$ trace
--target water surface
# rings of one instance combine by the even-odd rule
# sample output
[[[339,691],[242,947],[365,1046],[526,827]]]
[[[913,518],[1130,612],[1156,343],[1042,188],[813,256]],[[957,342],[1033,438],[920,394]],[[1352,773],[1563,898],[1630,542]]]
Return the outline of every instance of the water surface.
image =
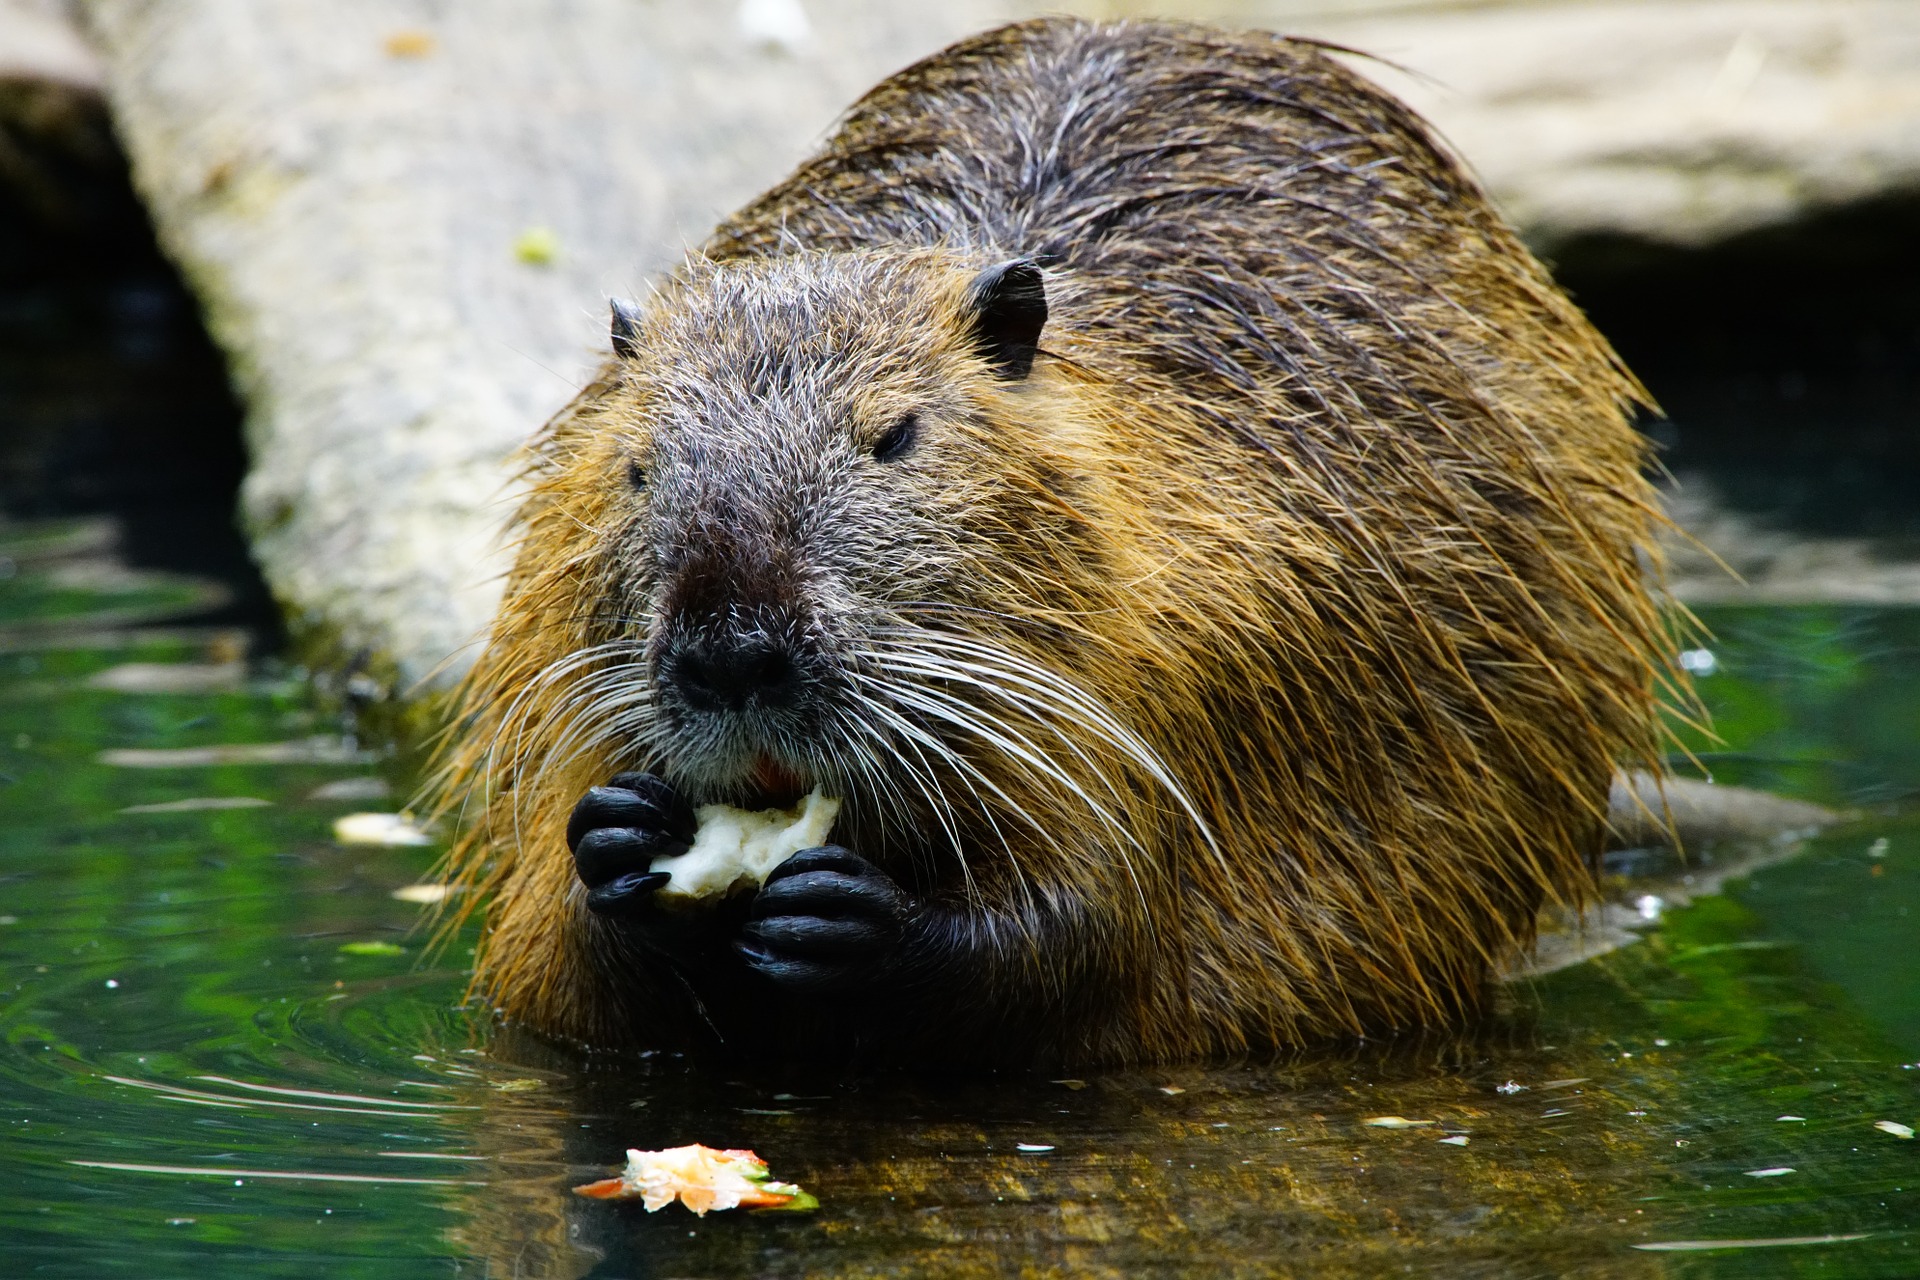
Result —
[[[1920,1146],[1874,1124],[1920,1125],[1920,825],[1909,799],[1920,772],[1920,614],[1856,609],[1726,610],[1710,615],[1714,671],[1701,682],[1724,740],[1692,744],[1717,777],[1863,810],[1861,819],[1687,909],[1661,913],[1640,944],[1509,992],[1501,1017],[1461,1035],[1331,1047],[1279,1063],[973,1082],[716,1077],[672,1060],[584,1056],[501,1031],[463,1002],[466,940],[432,954],[415,928],[422,908],[391,896],[430,873],[434,849],[342,847],[331,836],[335,816],[397,804],[377,797],[381,771],[285,670],[238,666],[232,633],[156,626],[181,584],[86,574],[73,555],[15,543],[0,611],[0,1246],[9,1276],[564,1276],[1169,1275],[1909,1276],[1920,1272]],[[823,1202],[812,1217],[690,1214],[580,1201],[567,1190],[617,1165],[624,1147],[750,1146]],[[105,752],[289,742],[292,763],[131,767]]]

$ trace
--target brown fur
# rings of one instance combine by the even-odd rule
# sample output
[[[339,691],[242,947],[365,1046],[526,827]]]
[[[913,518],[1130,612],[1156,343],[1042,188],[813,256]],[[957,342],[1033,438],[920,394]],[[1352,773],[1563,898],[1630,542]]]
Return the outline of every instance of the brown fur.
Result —
[[[1656,685],[1666,677],[1645,446],[1629,423],[1640,389],[1416,117],[1309,43],[1181,26],[1060,21],[1013,25],[964,42],[888,80],[857,104],[820,154],[726,223],[648,305],[635,361],[614,361],[537,443],[518,559],[490,645],[470,678],[446,793],[480,806],[453,864],[490,901],[476,982],[507,1016],[586,1042],[681,1044],[694,1033],[670,983],[636,982],[605,926],[585,912],[561,830],[578,795],[619,768],[675,769],[645,725],[645,646],[659,583],[661,519],[623,483],[628,459],[662,461],[696,418],[720,477],[700,480],[715,509],[675,515],[680,537],[772,537],[792,575],[844,585],[822,640],[854,665],[923,652],[920,702],[889,704],[951,758],[889,721],[823,743],[794,765],[848,798],[838,838],[921,894],[976,910],[1004,935],[997,962],[937,1020],[900,1022],[898,1057],[1106,1063],[1233,1053],[1473,1015],[1490,969],[1530,942],[1539,906],[1586,900],[1615,767],[1658,767]],[[964,288],[981,266],[1025,254],[1049,264],[1052,313],[1031,378],[1003,384],[967,349]],[[920,408],[929,438],[912,465],[871,480],[856,451],[895,414]],[[985,689],[934,671],[956,638],[994,652]],[[1022,663],[1057,674],[1087,699],[1020,700]]]

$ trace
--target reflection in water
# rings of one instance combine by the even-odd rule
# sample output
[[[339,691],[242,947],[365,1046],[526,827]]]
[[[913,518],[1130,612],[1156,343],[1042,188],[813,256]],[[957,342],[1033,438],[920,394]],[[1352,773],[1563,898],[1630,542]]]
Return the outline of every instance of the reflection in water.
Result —
[[[12,1269],[58,1275],[234,1273],[297,1276],[1385,1275],[1914,1274],[1915,1145],[1896,1131],[1920,1122],[1920,967],[1909,941],[1920,909],[1920,823],[1898,816],[1920,749],[1920,618],[1900,612],[1801,610],[1713,615],[1715,672],[1702,682],[1723,734],[1708,759],[1717,777],[1871,810],[1867,819],[1661,920],[1643,943],[1513,990],[1499,1018],[1466,1034],[1324,1049],[1277,1063],[1175,1068],[1074,1079],[842,1080],[700,1068],[676,1060],[583,1055],[497,1029],[462,1004],[465,940],[434,957],[412,929],[421,908],[391,895],[425,876],[433,851],[334,844],[330,824],[375,791],[353,751],[275,757],[205,748],[308,740],[334,732],[293,684],[269,676],[96,680],[115,666],[230,663],[208,633],[143,631],[88,645],[78,630],[0,655],[0,1234]],[[568,1188],[612,1171],[626,1148],[693,1143],[752,1147],[823,1201],[814,1215],[691,1214],[580,1200]],[[112,765],[109,751],[194,751],[161,768]],[[238,808],[176,802],[237,797],[271,801]]]
[[[1510,1027],[1460,1041],[1396,1045],[1260,1067],[1183,1068],[1070,1081],[866,1082],[854,1087],[802,1080],[711,1079],[675,1066],[575,1076],[536,1109],[520,1099],[482,1113],[474,1133],[481,1150],[524,1151],[527,1131],[543,1125],[566,1166],[594,1176],[618,1162],[624,1145],[665,1146],[692,1139],[751,1147],[823,1199],[820,1214],[702,1219],[559,1197],[551,1177],[490,1187],[460,1232],[461,1242],[500,1270],[540,1241],[540,1274],[1006,1275],[1027,1267],[1038,1274],[1131,1276],[1156,1272],[1272,1274],[1306,1266],[1316,1275],[1380,1275],[1414,1257],[1432,1274],[1651,1274],[1652,1266],[1619,1243],[1643,1234],[1653,1129],[1622,1115],[1660,1093],[1638,1076],[1624,1086],[1566,1074],[1576,1069],[1619,1073],[1575,1055],[1538,1049],[1527,1032]],[[1382,1129],[1366,1122],[1390,1114],[1431,1122],[1418,1128]],[[1498,1092],[1515,1075],[1535,1082],[1530,1092]]]

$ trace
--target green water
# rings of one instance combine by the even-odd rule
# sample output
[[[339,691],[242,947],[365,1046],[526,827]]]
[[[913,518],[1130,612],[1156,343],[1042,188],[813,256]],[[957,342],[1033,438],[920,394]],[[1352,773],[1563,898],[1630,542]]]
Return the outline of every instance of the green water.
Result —
[[[1078,1081],[854,1082],[700,1076],[674,1061],[583,1057],[503,1032],[462,1004],[464,941],[435,957],[412,930],[421,909],[391,895],[427,874],[435,851],[338,846],[331,820],[395,800],[327,798],[323,786],[379,773],[369,762],[138,768],[101,762],[102,751],[308,740],[337,732],[295,681],[264,667],[239,688],[199,693],[122,693],[89,682],[128,663],[201,664],[230,655],[231,639],[192,631],[87,631],[87,615],[126,616],[128,583],[83,602],[28,560],[0,589],[0,620],[60,613],[62,631],[16,631],[0,658],[0,1267],[5,1276],[671,1276],[960,1275],[1911,1276],[1920,1272],[1920,1145],[1874,1128],[1878,1120],[1920,1125],[1920,822],[1908,797],[1920,774],[1920,614],[1859,609],[1725,611],[1711,616],[1718,669],[1701,684],[1725,739],[1701,753],[1718,777],[1866,810],[1860,821],[1661,922],[1645,942],[1518,990],[1495,1024],[1452,1038],[1335,1048],[1282,1063],[1111,1074]],[[568,1187],[606,1173],[624,1149],[694,1142],[752,1147],[823,1202],[812,1217],[660,1214],[573,1198]],[[134,806],[244,796],[270,805],[128,814]],[[1434,1123],[1400,1130],[1364,1123],[1392,1115]]]

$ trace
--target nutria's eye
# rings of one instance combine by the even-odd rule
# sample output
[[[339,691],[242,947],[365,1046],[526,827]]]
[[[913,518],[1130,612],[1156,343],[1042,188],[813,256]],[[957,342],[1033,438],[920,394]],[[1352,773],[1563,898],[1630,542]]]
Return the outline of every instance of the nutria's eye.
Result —
[[[910,413],[900,418],[875,442],[871,450],[873,458],[882,462],[892,462],[911,450],[917,438],[919,426],[917,415]]]
[[[636,491],[644,490],[647,478],[645,468],[637,461],[629,460],[627,464],[627,481],[631,488]]]

